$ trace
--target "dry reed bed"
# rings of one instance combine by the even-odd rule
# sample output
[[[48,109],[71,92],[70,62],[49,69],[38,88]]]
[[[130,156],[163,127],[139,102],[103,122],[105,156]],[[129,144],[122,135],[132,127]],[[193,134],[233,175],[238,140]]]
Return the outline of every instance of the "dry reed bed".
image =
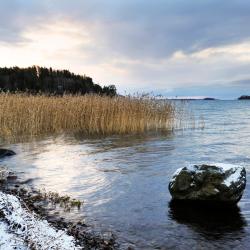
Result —
[[[7,94],[2,93],[0,96],[0,136],[2,139],[12,136],[30,136],[54,133],[80,133],[88,135],[128,134],[131,133],[143,133],[148,131],[167,130],[173,129],[176,109],[173,103],[165,102],[159,102],[153,99],[138,98],[130,97],[112,97],[91,95],[79,96],[73,96],[69,95],[53,97],[42,95],[35,96],[24,94]]]

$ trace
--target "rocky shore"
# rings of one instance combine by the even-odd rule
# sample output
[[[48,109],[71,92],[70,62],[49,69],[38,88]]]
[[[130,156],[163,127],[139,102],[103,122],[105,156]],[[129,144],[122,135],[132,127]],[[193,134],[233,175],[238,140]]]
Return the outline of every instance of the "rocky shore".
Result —
[[[66,216],[70,211],[75,209],[79,210],[84,205],[82,201],[70,198],[69,196],[61,196],[56,193],[38,190],[30,186],[26,180],[22,180],[13,172],[1,166],[0,171],[0,231],[3,238],[0,243],[7,249],[66,249],[117,249],[118,245],[113,234],[109,232],[105,234],[96,233],[91,227],[85,224],[82,218],[72,220],[70,216]],[[12,156],[11,151],[0,150],[1,157]]]

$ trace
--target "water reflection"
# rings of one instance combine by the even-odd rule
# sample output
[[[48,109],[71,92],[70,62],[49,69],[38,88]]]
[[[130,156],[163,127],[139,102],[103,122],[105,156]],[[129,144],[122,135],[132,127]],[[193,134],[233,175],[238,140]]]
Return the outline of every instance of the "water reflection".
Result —
[[[234,236],[244,237],[244,229],[247,225],[247,223],[241,212],[240,208],[237,205],[233,206],[219,205],[203,203],[185,202],[172,201],[169,202],[169,217],[179,223],[184,224],[188,226],[193,230],[204,236],[205,238],[216,239],[220,239],[229,235],[234,234]]]

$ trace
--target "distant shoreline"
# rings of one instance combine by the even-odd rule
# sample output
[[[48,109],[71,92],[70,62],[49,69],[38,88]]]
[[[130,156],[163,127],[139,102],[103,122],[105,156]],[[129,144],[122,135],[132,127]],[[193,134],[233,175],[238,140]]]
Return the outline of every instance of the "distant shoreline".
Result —
[[[189,100],[187,101],[192,100],[192,101],[195,100],[195,101],[197,100],[201,101],[199,100],[206,100],[204,101],[210,100],[208,101],[213,100],[219,100],[221,99],[211,98],[167,98],[167,100]]]

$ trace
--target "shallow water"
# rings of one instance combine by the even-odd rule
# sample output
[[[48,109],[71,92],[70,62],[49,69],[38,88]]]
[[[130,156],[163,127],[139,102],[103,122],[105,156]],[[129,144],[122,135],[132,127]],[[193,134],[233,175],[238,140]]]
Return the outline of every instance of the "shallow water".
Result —
[[[181,207],[175,207],[170,202],[171,198],[168,189],[168,181],[175,170],[188,164],[215,162],[230,163],[242,165],[246,167],[249,180],[250,166],[250,101],[192,101],[187,104],[193,111],[197,119],[204,118],[205,128],[180,130],[168,135],[128,136],[86,140],[69,137],[50,138],[33,142],[10,145],[18,154],[14,157],[4,160],[0,164],[20,172],[23,177],[34,179],[32,184],[38,187],[44,187],[48,190],[56,191],[68,194],[85,201],[83,211],[87,223],[101,231],[113,231],[117,236],[122,249],[130,246],[141,249],[247,249],[250,242],[250,189],[248,183],[243,197],[239,203],[238,209],[217,211],[205,211],[199,208]]]

